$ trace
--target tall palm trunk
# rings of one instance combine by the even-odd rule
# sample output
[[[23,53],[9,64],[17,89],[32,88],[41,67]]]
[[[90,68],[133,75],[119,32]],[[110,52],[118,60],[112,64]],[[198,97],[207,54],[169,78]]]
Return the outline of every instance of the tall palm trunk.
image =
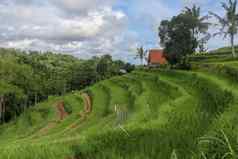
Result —
[[[232,54],[235,59],[237,56],[235,51],[234,40],[234,34],[231,34],[231,40]]]

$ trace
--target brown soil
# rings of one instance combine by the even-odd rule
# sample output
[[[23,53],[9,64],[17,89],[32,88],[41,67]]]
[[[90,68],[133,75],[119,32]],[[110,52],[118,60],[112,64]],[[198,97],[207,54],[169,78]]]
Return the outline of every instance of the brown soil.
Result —
[[[88,94],[84,93],[81,94],[84,100],[84,104],[85,102],[84,107],[84,113],[87,114],[91,113],[92,109],[92,105],[91,98]]]
[[[68,115],[68,114],[65,110],[65,105],[64,101],[59,101],[56,105],[56,107],[58,115],[58,121],[54,121],[50,122],[44,127],[37,132],[33,137],[41,136],[42,135],[46,135],[49,130],[53,128],[61,121],[65,119]],[[92,102],[91,98],[88,94],[84,93],[81,94],[81,95],[84,101],[84,108],[83,112],[80,112],[79,115],[80,117],[83,121],[86,120],[87,116],[92,112]],[[78,122],[74,122],[67,128],[63,131],[67,131],[69,129],[73,129],[77,127],[78,126]]]
[[[54,128],[57,124],[57,122],[51,122],[46,125],[48,126],[43,127],[45,128],[40,129],[38,133],[36,134],[45,135],[46,135],[49,129],[50,130],[52,128]]]
[[[84,121],[86,120],[88,115],[92,112],[92,102],[91,98],[88,94],[84,93],[81,94],[81,95],[84,101],[84,110],[78,114],[81,120]],[[69,127],[65,129],[65,131],[67,130],[68,132],[68,129],[72,129],[77,128],[77,127],[79,123],[77,120],[76,122],[75,122],[70,125],[69,126]]]
[[[53,128],[61,121],[65,119],[68,115],[68,114],[65,110],[65,106],[64,101],[59,101],[55,106],[57,110],[58,116],[57,115],[58,119],[56,121],[52,121],[47,124],[46,126],[41,129],[35,134],[34,133],[33,138],[39,136],[46,135],[49,130]]]
[[[59,101],[61,102],[58,102],[56,106],[57,108],[59,120],[61,120],[61,121],[65,119],[68,115],[68,114],[65,110],[65,105],[64,101]]]

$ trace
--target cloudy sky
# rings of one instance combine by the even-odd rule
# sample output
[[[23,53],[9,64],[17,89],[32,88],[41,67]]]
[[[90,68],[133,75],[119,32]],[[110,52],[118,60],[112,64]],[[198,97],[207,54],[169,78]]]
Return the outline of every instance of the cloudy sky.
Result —
[[[219,0],[0,0],[0,47],[14,48],[35,50],[60,52],[74,55],[81,58],[88,58],[95,55],[110,54],[115,58],[129,61],[133,61],[133,55],[136,47],[142,45],[148,48],[159,47],[157,28],[161,20],[169,18],[177,14],[186,6],[195,3],[201,6],[203,14],[212,11],[222,14]],[[209,41],[208,48],[212,49],[229,44],[228,41],[218,37]],[[213,28],[210,32],[214,32]]]

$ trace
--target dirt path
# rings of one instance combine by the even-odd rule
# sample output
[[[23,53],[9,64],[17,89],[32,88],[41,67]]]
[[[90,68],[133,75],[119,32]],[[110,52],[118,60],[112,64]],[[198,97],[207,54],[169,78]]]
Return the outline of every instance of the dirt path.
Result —
[[[42,128],[33,135],[32,138],[38,137],[39,136],[46,135],[50,129],[51,129],[57,126],[58,123],[59,125],[59,122],[65,119],[68,115],[68,114],[65,109],[65,105],[64,101],[59,101],[55,106],[57,113],[57,118],[59,118],[54,121],[50,121],[46,126]]]
[[[86,120],[88,116],[92,111],[92,100],[90,96],[86,93],[82,93],[80,94],[83,99],[84,103],[84,108],[83,112],[80,112],[79,115],[80,116],[79,120],[77,120],[67,127],[63,132],[64,133],[72,130],[78,127],[79,123]]]
[[[58,112],[58,117],[60,121],[61,119],[61,121],[65,119],[68,115],[68,114],[65,109],[65,105],[64,101],[61,101],[57,103],[56,107]]]
[[[66,111],[65,109],[65,105],[64,101],[58,101],[55,106],[57,114],[57,118],[59,118],[54,121],[50,121],[46,126],[42,128],[30,137],[33,138],[34,138],[46,135],[49,131],[49,130],[54,128],[55,127],[69,115]],[[84,107],[83,111],[79,113],[80,118],[67,127],[62,131],[59,133],[65,133],[74,129],[78,127],[81,122],[87,119],[87,117],[92,111],[92,104],[91,97],[86,93],[82,93],[80,94],[83,99],[84,103]]]
[[[57,122],[50,122],[47,124],[48,125],[44,127],[37,132],[33,137],[33,138],[36,137],[44,135],[46,135],[49,130],[53,128],[57,125]]]
[[[91,113],[92,109],[92,104],[91,97],[86,93],[82,93],[81,96],[83,97],[84,103],[84,113],[87,115]]]

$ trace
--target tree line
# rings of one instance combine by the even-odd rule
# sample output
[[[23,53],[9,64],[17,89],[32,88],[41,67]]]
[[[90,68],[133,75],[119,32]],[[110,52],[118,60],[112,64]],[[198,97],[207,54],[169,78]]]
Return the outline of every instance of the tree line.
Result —
[[[234,40],[238,30],[238,21],[237,4],[237,0],[228,0],[227,3],[223,2],[221,4],[222,9],[225,11],[225,15],[221,16],[215,13],[210,12],[203,16],[201,14],[201,8],[195,5],[190,8],[186,6],[181,13],[175,16],[168,20],[162,20],[158,29],[158,34],[160,41],[160,45],[164,48],[164,52],[167,59],[170,65],[181,68],[189,68],[188,56],[198,51],[198,52],[203,53],[207,51],[205,44],[214,36],[220,35],[225,38],[229,37],[231,46],[231,50],[233,58],[237,58],[237,55],[235,51],[235,44]],[[136,57],[140,59],[142,65],[144,58],[145,60],[148,52],[143,46],[137,49],[137,55]],[[215,27],[219,26],[220,27],[218,32],[214,34],[209,33],[208,31],[210,27]],[[218,20],[217,24],[210,22],[210,20],[212,17]]]
[[[88,60],[81,60],[69,55],[56,54],[49,52],[43,53],[35,51],[27,52],[11,49],[0,49],[0,123],[6,122],[20,115],[24,110],[33,105],[48,98],[51,95],[63,95],[68,92],[82,89],[98,81],[117,75],[119,75],[123,72],[129,72],[133,70],[134,66],[128,63],[126,63],[120,60],[113,60],[110,55],[105,55],[101,57],[94,57]]]
[[[179,15],[173,17],[169,20],[163,20],[158,28],[159,32],[160,44],[164,47],[164,51],[168,60],[171,65],[178,65],[184,67],[188,67],[188,60],[187,56],[194,53],[198,48],[200,52],[205,52],[205,46],[204,46],[211,37],[219,35],[223,35],[225,38],[229,36],[232,50],[231,51],[234,58],[238,56],[235,52],[234,38],[237,33],[238,23],[238,15],[236,10],[237,8],[237,0],[230,0],[226,3],[222,1],[221,5],[225,12],[225,16],[221,16],[215,13],[211,12],[204,16],[201,16],[201,8],[195,5],[191,8],[186,7]],[[209,27],[213,25],[220,26],[220,28],[218,32],[212,35],[208,31]],[[216,18],[219,22],[218,24],[214,24],[208,21],[212,17]]]

